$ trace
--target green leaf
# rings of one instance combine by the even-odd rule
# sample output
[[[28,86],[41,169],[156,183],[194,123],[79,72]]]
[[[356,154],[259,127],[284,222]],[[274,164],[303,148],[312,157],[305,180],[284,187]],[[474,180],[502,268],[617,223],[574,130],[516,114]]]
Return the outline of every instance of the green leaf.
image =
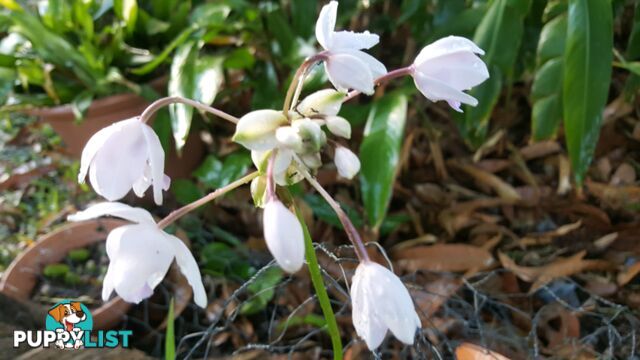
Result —
[[[178,96],[188,98],[209,105],[213,102],[224,79],[222,65],[223,61],[222,57],[208,56],[198,57],[198,51],[203,44],[198,41],[189,41],[177,48],[172,65],[168,87],[169,96]],[[183,104],[173,104],[169,106],[176,149],[180,152],[185,143],[190,130],[193,113],[193,107]]]
[[[513,71],[513,66],[517,56],[523,32],[524,20],[529,10],[531,2],[530,0],[494,0],[476,30],[473,41],[485,52],[483,59],[488,66],[490,78],[482,84],[470,91],[470,95],[478,99],[479,103],[477,107],[466,106],[464,117],[458,119],[459,126],[465,139],[475,148],[484,142],[489,122],[493,108],[497,102],[504,79],[503,76],[509,78]]]
[[[251,159],[247,152],[236,152],[225,157],[223,162],[213,155],[209,155],[198,168],[194,171],[193,175],[208,187],[213,189],[217,189],[228,185],[229,183],[245,174],[248,168],[252,163]]]
[[[536,141],[553,138],[556,134],[562,119],[562,87],[563,61],[567,32],[567,13],[559,13],[556,17],[547,22],[541,32],[538,44],[537,55],[537,68],[532,87],[531,100],[533,104],[532,115],[532,139]],[[545,10],[546,14],[552,11]],[[553,3],[546,7],[554,6]]]
[[[616,66],[627,70],[636,75],[640,75],[640,62],[636,61],[637,62],[629,62],[619,63],[613,64]]]
[[[243,47],[235,50],[230,53],[226,58],[224,62],[224,67],[230,69],[248,69],[253,67],[255,63],[255,58],[247,47]]]
[[[136,75],[145,75],[155,70],[158,66],[164,62],[175,48],[183,44],[197,29],[194,25],[185,29],[172,40],[166,48],[150,62],[140,67],[132,69],[131,72]]]
[[[202,5],[201,5],[194,9],[190,17],[190,23],[195,24],[200,27],[204,27],[218,25],[222,25],[228,16],[231,10],[230,6],[226,4],[218,3],[207,3]]]
[[[309,38],[313,33],[314,29],[313,24],[315,24],[316,18],[315,18],[317,11],[317,2],[305,0],[291,0],[290,4],[291,8],[291,14],[293,29],[295,33],[304,38]]]
[[[626,56],[628,60],[635,60],[640,58],[640,3],[636,3],[635,8],[633,23],[632,29],[629,38],[626,51]]]
[[[313,214],[319,219],[339,229],[343,229],[341,222],[333,209],[321,196],[314,194],[304,194],[304,200],[312,210]],[[341,204],[342,209],[344,210],[349,218],[356,228],[359,228],[363,226],[363,221],[362,219],[356,210],[343,204]]]
[[[282,270],[277,267],[270,267],[260,274],[247,288],[247,289],[252,295],[247,301],[242,304],[240,311],[241,314],[247,315],[254,314],[264,309],[268,303],[273,297],[275,293],[274,287],[281,281],[283,275]]]
[[[93,100],[94,94],[89,91],[84,91],[77,95],[73,100],[71,104],[73,113],[76,121],[82,120]]]
[[[50,264],[46,266],[43,270],[43,275],[50,278],[57,278],[65,276],[70,270],[68,265],[60,263],[53,263],[55,264]]]
[[[364,137],[360,149],[360,159],[361,163],[360,180],[363,200],[370,225],[375,228],[379,227],[385,217],[392,194],[392,190],[399,164],[407,110],[407,97],[400,93],[391,93],[376,101],[371,109],[364,132]]]
[[[138,5],[136,0],[114,0],[113,4],[115,12],[119,19],[123,20],[125,22],[127,30],[130,34],[134,31],[137,18],[138,14]]]
[[[602,119],[602,113],[607,99],[611,75],[613,39],[613,31],[612,10],[610,1],[602,0],[595,1],[589,0],[570,0],[568,18],[566,51],[564,57],[563,91],[563,106],[565,137],[573,171],[576,182],[580,187],[583,182],[585,173],[591,161],[598,138]]]
[[[175,360],[175,341],[174,322],[175,318],[174,313],[174,298],[172,297],[170,301],[169,308],[167,316],[167,324],[165,332],[165,360]]]
[[[177,179],[172,181],[171,186],[171,190],[175,197],[177,202],[183,205],[193,202],[203,197],[204,195],[200,189],[192,181],[185,179]]]
[[[211,242],[202,248],[200,252],[203,266],[203,270],[212,275],[221,276],[227,276],[233,278],[239,279],[243,281],[248,279],[256,270],[249,265],[248,261],[236,251],[223,242]]]

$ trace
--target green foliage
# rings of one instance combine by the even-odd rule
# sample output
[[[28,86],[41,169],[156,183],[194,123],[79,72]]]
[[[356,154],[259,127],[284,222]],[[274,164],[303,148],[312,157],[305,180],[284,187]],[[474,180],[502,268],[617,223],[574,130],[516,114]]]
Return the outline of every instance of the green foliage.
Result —
[[[277,267],[270,267],[258,275],[258,277],[246,288],[251,295],[249,299],[242,304],[240,311],[241,314],[248,315],[254,314],[260,311],[262,311],[273,297],[275,293],[274,287],[281,281],[283,275],[282,270]]]
[[[174,322],[175,318],[174,311],[174,298],[172,297],[170,301],[169,308],[167,315],[167,324],[165,332],[165,360],[172,360],[176,358],[175,351],[175,339]]]
[[[566,142],[576,183],[581,186],[588,167],[591,161],[599,135],[603,109],[606,104],[611,76],[613,37],[612,9],[610,1],[569,0],[566,48],[564,56],[563,99],[563,111]]]
[[[360,181],[363,199],[369,223],[373,228],[379,228],[385,217],[389,204],[400,158],[400,153],[403,139],[407,113],[407,96],[397,92],[386,95],[374,103],[369,115],[364,132],[364,137],[360,149],[359,155],[361,163]]]
[[[185,179],[173,179],[170,189],[175,197],[177,202],[183,205],[190,203],[204,196],[203,192],[200,189],[195,183],[189,180]]]
[[[255,273],[255,269],[251,266],[245,256],[241,255],[237,250],[222,242],[212,242],[203,247],[200,252],[203,271],[212,275],[219,276],[223,276],[238,280],[245,281]]]
[[[532,136],[533,140],[549,139],[555,136],[562,119],[562,99],[563,59],[567,30],[567,15],[564,10],[547,21],[541,32],[537,52],[537,67],[531,93],[531,98],[533,103],[532,116]],[[547,13],[557,5],[558,1],[547,4]]]
[[[464,115],[458,117],[458,125],[464,137],[472,146],[476,147],[483,143],[486,136],[488,126],[492,111],[499,98],[503,84],[512,77],[514,63],[518,54],[523,33],[524,19],[529,11],[531,0],[494,0],[476,29],[473,41],[486,52],[483,58],[489,70],[490,78],[482,84],[468,92],[477,99],[479,104],[475,107],[466,106]]]
[[[238,152],[227,155],[222,161],[213,155],[209,155],[203,162],[198,169],[194,171],[193,175],[209,189],[217,189],[226,185],[245,174],[247,170],[252,163],[250,156],[244,152]]]

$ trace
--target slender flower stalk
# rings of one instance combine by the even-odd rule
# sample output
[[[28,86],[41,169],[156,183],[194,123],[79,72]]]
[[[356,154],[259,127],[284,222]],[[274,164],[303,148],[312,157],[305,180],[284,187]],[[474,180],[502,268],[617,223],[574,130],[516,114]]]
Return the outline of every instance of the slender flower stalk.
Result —
[[[299,67],[293,77],[288,88],[283,106],[283,114],[288,118],[292,105],[295,104],[301,90],[305,78],[307,74],[309,69],[318,62],[326,59],[326,53],[323,51],[307,58],[305,60]]]
[[[370,259],[360,235],[347,215],[340,206],[322,186],[318,183],[316,179],[312,176],[302,167],[298,165],[297,169],[305,178],[320,194],[335,211],[347,234],[354,247],[359,260],[363,262],[369,262]]]
[[[168,105],[176,103],[180,103],[188,105],[205,112],[210,113],[223,119],[231,122],[235,124],[238,123],[239,119],[225,112],[196,101],[189,99],[176,96],[171,97],[165,97],[155,101],[144,110],[140,117],[141,122],[146,122],[160,109]]]
[[[412,66],[405,67],[393,70],[382,76],[381,76],[374,80],[375,85],[379,86],[388,82],[393,79],[398,78],[404,76],[408,76],[412,74]],[[356,97],[361,94],[361,91],[353,90],[347,94],[347,96],[343,99],[343,103],[348,101]]]
[[[214,191],[203,197],[172,212],[158,223],[158,228],[163,229],[174,222],[181,217],[201,206],[234,189],[248,183],[258,176],[260,172],[255,171],[225,186]]]

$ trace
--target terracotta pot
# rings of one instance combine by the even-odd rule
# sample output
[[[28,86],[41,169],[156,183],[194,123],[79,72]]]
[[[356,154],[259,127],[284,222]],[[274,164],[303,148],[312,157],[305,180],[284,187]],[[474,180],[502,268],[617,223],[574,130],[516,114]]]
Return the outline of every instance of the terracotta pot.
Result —
[[[80,158],[83,148],[92,135],[101,129],[115,122],[133,117],[141,114],[144,109],[150,104],[147,100],[133,93],[115,95],[95,100],[89,107],[84,119],[80,123],[76,122],[71,105],[63,105],[54,107],[34,109],[27,111],[31,115],[38,116],[41,120],[51,125],[54,130],[64,141],[66,153],[78,159]],[[181,158],[179,157],[173,145],[173,138],[171,149],[167,155],[166,166],[166,173],[173,178],[183,178],[190,177],[192,172],[198,167],[204,157],[205,145],[197,134],[190,134],[183,150]],[[166,80],[162,79],[151,84],[157,91],[162,89]]]
[[[72,250],[82,248],[104,240],[112,229],[130,223],[119,219],[98,219],[88,221],[68,224],[42,237],[32,246],[18,256],[6,270],[0,284],[0,292],[14,299],[25,302],[31,301],[31,297],[39,276],[47,265],[59,262]],[[119,324],[132,305],[116,296],[107,302],[96,308],[91,309],[95,329],[110,329]],[[175,311],[176,317],[185,309],[192,295],[192,289],[185,278],[180,274],[176,267],[172,266],[168,275],[175,287]],[[185,235],[178,232],[177,236],[184,240]]]

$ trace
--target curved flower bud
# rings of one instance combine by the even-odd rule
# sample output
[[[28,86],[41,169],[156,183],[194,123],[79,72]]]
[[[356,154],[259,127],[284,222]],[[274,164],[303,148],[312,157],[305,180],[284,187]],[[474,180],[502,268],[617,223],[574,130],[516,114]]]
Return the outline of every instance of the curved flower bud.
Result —
[[[485,64],[476,54],[483,55],[484,51],[471,41],[463,37],[449,36],[424,47],[414,61],[412,74],[417,87],[425,97],[433,101],[444,100],[448,102],[451,107],[457,111],[461,112],[461,102],[473,106],[477,106],[477,99],[463,92],[483,82],[490,76]]]
[[[345,97],[345,93],[337,91],[333,89],[323,89],[309,95],[300,102],[296,108],[297,111],[302,115],[310,117],[316,115],[334,116],[338,114],[341,108],[342,102]]]
[[[348,139],[350,139],[351,135],[351,125],[347,120],[342,117],[338,116],[327,116],[325,119],[327,127],[332,134]]]
[[[302,140],[302,147],[298,153],[313,153],[319,151],[326,143],[326,134],[322,130],[319,124],[307,118],[306,118],[293,121],[292,126],[298,133]]]
[[[149,186],[153,186],[154,201],[158,205],[162,204],[162,191],[169,189],[170,179],[164,173],[164,161],[165,155],[158,137],[152,129],[138,118],[125,119],[100,130],[92,136],[83,149],[78,181],[83,184],[88,172],[91,184],[96,192],[108,200],[113,201],[122,199],[132,188],[137,196],[142,197]]]
[[[413,345],[416,331],[422,326],[414,306],[413,302],[407,289],[399,278],[392,272],[379,264],[367,261],[359,264],[353,277],[350,292],[352,304],[352,318],[357,334],[364,339],[369,349],[373,351],[380,346],[388,330],[392,332],[396,338],[406,344]]]
[[[316,24],[316,37],[321,46],[328,52],[325,61],[325,69],[332,84],[340,91],[345,91],[352,89],[360,91],[366,94],[374,94],[374,79],[385,74],[386,70],[385,66],[374,58],[360,50],[370,48],[379,42],[379,36],[366,31],[362,33],[357,33],[349,31],[334,32],[336,22],[338,2],[333,0],[322,8]]]
[[[275,133],[277,128],[288,123],[287,118],[279,111],[269,109],[267,110],[259,110],[253,111],[243,116],[236,125],[236,130],[232,140],[251,150],[256,150],[260,151],[273,149],[277,144]]]
[[[277,199],[270,199],[264,207],[263,220],[263,227],[265,240],[268,248],[281,268],[285,271],[291,273],[298,271],[302,266],[304,262],[304,241],[302,228],[296,216]]]
[[[68,217],[69,221],[82,221],[108,215],[119,217],[135,223],[116,228],[109,233],[106,242],[106,248],[110,263],[103,281],[102,299],[106,302],[114,290],[122,298],[128,302],[138,303],[151,295],[154,289],[164,278],[174,258],[180,269],[193,289],[195,303],[202,308],[206,307],[207,300],[199,269],[196,261],[187,247],[180,239],[159,229],[152,217],[146,210],[115,202],[106,202],[97,204]]]
[[[343,177],[348,179],[352,179],[359,171],[361,166],[360,162],[357,156],[350,150],[342,146],[338,146],[335,151],[334,162],[338,171],[339,175]]]
[[[297,129],[291,126],[284,126],[276,129],[276,138],[279,144],[284,147],[291,149],[297,152],[303,151],[303,140],[299,133]]]

